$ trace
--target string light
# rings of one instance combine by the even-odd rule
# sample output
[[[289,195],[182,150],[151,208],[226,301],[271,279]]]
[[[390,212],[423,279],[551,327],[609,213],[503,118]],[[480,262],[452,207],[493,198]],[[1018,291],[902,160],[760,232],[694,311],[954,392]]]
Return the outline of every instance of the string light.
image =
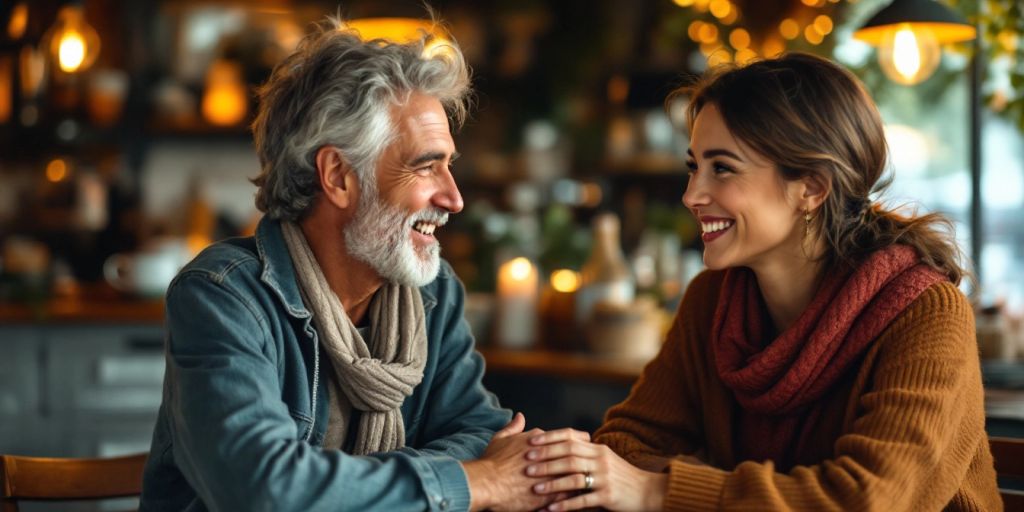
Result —
[[[757,58],[757,54],[753,51],[749,49],[743,49],[736,52],[735,61],[740,64],[745,64],[756,58]]]
[[[804,34],[806,40],[813,45],[817,45],[823,42],[825,36],[817,30],[816,26],[812,24],[805,27]]]
[[[773,37],[765,40],[761,47],[761,51],[764,56],[768,58],[776,57],[784,52],[786,48],[784,43],[782,40]]]
[[[726,50],[720,47],[718,50],[712,52],[708,57],[708,66],[712,67],[728,63],[732,61],[732,57],[730,53]]]
[[[737,5],[733,5],[731,9],[727,15],[720,20],[723,24],[727,25],[731,25],[737,21],[740,15],[740,11]]]
[[[749,47],[751,40],[749,33],[744,28],[739,28],[732,30],[729,36],[729,43],[737,50],[743,50]]]
[[[732,4],[727,0],[713,0],[708,7],[713,17],[721,19],[727,16],[732,10]]]
[[[697,42],[701,42],[700,33],[701,28],[704,24],[704,22],[697,20],[691,23],[688,27],[687,32],[688,36],[692,41]]]
[[[800,28],[796,21],[790,18],[786,18],[779,24],[779,31],[782,36],[783,37],[788,40],[794,40],[800,35]]]
[[[708,43],[712,43],[718,39],[718,29],[714,24],[704,23],[700,29],[699,34],[699,38],[701,42]]]
[[[818,32],[824,35],[831,33],[834,27],[832,19],[826,15],[820,15],[815,18],[813,23]]]

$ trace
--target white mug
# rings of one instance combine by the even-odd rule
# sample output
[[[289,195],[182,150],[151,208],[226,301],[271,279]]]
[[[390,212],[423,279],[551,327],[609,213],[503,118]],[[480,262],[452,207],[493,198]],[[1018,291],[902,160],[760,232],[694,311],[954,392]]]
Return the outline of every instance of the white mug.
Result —
[[[154,246],[137,253],[120,253],[111,255],[104,264],[104,276],[110,285],[120,291],[148,297],[158,297],[163,295],[171,281],[186,262],[187,252],[183,244],[176,241],[168,241]]]

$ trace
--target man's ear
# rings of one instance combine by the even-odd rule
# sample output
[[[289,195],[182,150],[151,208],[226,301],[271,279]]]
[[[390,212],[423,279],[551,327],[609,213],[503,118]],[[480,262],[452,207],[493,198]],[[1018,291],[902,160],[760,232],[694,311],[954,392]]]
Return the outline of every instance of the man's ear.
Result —
[[[315,161],[321,188],[325,199],[340,209],[346,209],[353,205],[357,204],[358,195],[357,178],[353,168],[346,162],[338,148],[331,146],[323,146],[317,150]]]

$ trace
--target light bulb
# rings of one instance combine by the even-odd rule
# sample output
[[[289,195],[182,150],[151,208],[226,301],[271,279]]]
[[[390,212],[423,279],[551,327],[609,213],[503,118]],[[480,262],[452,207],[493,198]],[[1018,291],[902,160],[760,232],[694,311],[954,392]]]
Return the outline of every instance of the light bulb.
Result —
[[[220,126],[232,126],[241,123],[245,119],[248,109],[247,90],[242,75],[241,65],[235,62],[218,59],[211,63],[206,80],[206,87],[202,100],[201,108],[204,117],[212,124]]]
[[[59,42],[58,59],[61,70],[70,73],[75,71],[80,68],[85,59],[86,51],[86,44],[80,33],[70,31],[65,33]]]
[[[49,42],[51,53],[56,61],[58,69],[66,73],[74,73],[82,71],[88,68],[95,62],[100,50],[100,41],[98,33],[85,21],[81,6],[70,5],[61,8],[56,21],[45,36]]]
[[[905,22],[887,33],[882,40],[879,49],[879,63],[884,73],[895,82],[907,85],[913,85],[921,82],[928,78],[937,68],[941,58],[941,51],[938,43],[930,31],[926,28],[914,27]]]

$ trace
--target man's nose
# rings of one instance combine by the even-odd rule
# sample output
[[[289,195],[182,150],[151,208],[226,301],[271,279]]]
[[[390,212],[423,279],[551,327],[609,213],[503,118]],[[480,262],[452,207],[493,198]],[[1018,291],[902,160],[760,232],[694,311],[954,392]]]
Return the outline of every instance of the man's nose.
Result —
[[[464,202],[460,192],[452,174],[450,171],[445,171],[440,179],[442,180],[441,187],[437,194],[435,194],[434,201],[434,205],[444,209],[451,213],[459,213],[464,208]]]

